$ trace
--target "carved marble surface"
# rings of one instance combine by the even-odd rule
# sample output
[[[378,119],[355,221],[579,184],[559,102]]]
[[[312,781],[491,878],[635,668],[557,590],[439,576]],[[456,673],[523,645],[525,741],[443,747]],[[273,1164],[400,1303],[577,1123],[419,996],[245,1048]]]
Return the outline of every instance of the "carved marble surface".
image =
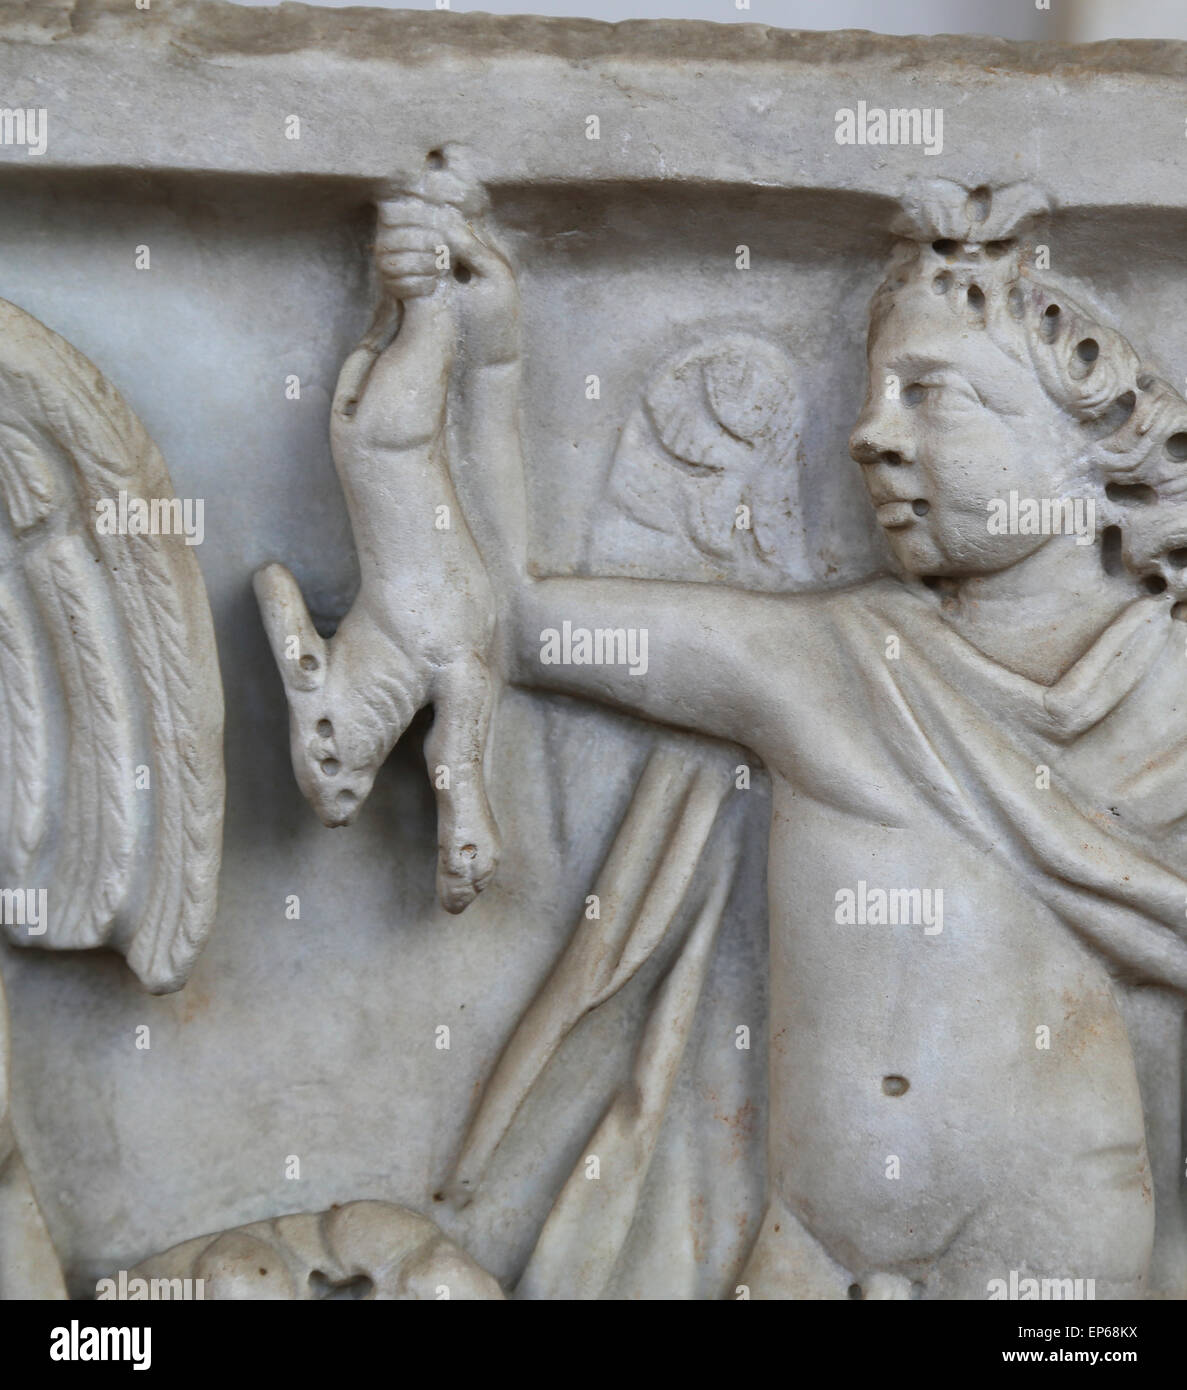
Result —
[[[3,884],[48,891],[46,939],[9,920],[2,962],[10,1041],[0,1076],[0,1294],[95,1296],[102,1279],[204,1280],[205,1297],[988,1298],[1013,1277],[1093,1282],[1094,1296],[1187,1297],[1183,1106],[1185,593],[1187,441],[1182,88],[1185,45],[1035,46],[641,22],[627,25],[287,7],[269,14],[194,0],[134,12],[108,0],[81,10],[40,2],[0,18],[0,86],[11,105],[49,113],[44,154],[1,144],[0,597]],[[101,534],[95,503],[118,493],[204,503],[202,540]],[[837,142],[857,104],[944,111],[942,147]],[[1085,525],[1046,535],[1019,519],[1044,500]],[[155,119],[130,121],[110,93],[132,83]],[[891,891],[911,920],[880,920]]]

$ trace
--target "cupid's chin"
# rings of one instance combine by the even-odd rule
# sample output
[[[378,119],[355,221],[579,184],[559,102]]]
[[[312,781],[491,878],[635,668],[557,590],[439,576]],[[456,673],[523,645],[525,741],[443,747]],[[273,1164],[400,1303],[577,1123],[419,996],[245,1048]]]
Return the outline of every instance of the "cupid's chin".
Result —
[[[943,576],[950,571],[950,563],[933,541],[925,528],[916,524],[886,532],[891,551],[902,568],[910,577]]]

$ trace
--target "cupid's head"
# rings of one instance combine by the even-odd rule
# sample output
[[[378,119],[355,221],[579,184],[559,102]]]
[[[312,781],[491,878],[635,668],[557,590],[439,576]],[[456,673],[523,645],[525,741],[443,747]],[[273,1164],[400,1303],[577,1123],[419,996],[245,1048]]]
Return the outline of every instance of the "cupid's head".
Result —
[[[996,218],[986,189],[962,195],[957,205],[934,196],[925,216],[917,208],[871,306],[868,395],[849,441],[893,550],[908,573],[959,578],[1005,570],[1048,543],[1069,544],[1067,536],[1001,533],[987,523],[996,503],[1007,498],[1093,499],[1104,562],[1122,564],[1150,589],[1187,597],[1187,538],[1187,401],[1143,366],[1132,345],[1056,282],[1035,269],[1035,251],[1019,233],[1028,216],[1016,190]]]

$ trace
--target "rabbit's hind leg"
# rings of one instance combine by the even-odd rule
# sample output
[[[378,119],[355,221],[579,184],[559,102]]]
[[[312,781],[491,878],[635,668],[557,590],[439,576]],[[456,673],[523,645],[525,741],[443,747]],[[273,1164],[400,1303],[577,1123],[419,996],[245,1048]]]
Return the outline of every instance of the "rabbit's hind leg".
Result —
[[[425,744],[426,760],[438,803],[438,854],[437,891],[443,906],[452,913],[459,913],[488,885],[496,869],[500,850],[499,832],[485,790],[484,760],[494,695],[491,673],[478,655],[472,653],[453,662],[438,673],[433,689],[434,723]]]

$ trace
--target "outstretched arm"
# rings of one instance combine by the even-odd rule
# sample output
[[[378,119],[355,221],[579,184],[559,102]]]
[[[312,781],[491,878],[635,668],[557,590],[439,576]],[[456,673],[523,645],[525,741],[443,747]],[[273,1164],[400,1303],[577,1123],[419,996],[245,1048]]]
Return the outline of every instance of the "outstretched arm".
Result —
[[[763,595],[703,584],[626,579],[525,579],[500,621],[509,678],[522,685],[584,696],[666,724],[724,738],[758,749],[769,746],[769,725],[777,697],[770,681],[787,660],[776,652],[805,601],[797,596]]]

